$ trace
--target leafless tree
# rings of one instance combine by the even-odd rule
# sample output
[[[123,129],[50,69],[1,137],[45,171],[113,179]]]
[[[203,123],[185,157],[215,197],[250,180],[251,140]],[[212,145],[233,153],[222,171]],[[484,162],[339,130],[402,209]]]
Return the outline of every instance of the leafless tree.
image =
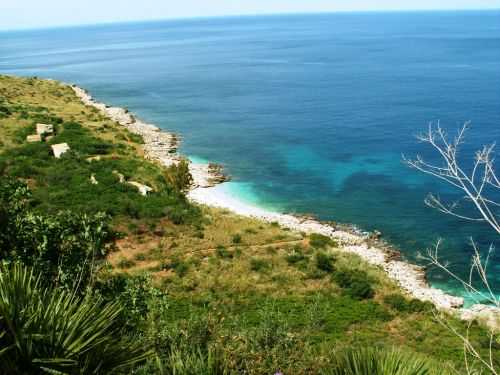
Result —
[[[435,126],[430,124],[426,133],[420,135],[416,138],[426,144],[430,145],[439,157],[442,164],[438,165],[428,162],[418,155],[413,159],[403,158],[410,167],[437,178],[456,188],[461,195],[457,201],[447,202],[437,195],[430,193],[424,201],[427,205],[438,210],[443,213],[465,220],[486,223],[500,236],[500,180],[495,170],[494,143],[483,147],[475,153],[472,163],[464,163],[460,152],[470,123],[465,123],[454,138],[450,139],[439,123]],[[461,283],[471,296],[478,301],[486,301],[491,305],[500,309],[500,299],[495,293],[488,278],[488,267],[494,247],[491,245],[485,255],[482,255],[475,241],[471,238],[471,245],[474,251],[471,262],[468,278],[461,277],[451,270],[448,263],[440,259],[439,252],[441,240],[432,248],[428,250],[427,254],[424,258],[454,279]],[[495,367],[492,348],[495,340],[495,332],[490,332],[490,348],[488,357],[482,356],[469,339],[469,328],[465,334],[461,333],[444,319],[439,320],[443,324],[462,340],[464,346],[465,364],[468,375],[473,373],[471,360],[480,363],[481,367],[495,375],[499,375],[500,370]],[[479,278],[479,287],[472,279]]]

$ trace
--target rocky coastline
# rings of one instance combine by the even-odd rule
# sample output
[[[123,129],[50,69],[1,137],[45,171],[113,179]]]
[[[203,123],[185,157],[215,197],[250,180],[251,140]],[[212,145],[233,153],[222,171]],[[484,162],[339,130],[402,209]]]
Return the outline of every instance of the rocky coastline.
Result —
[[[188,160],[176,152],[179,144],[179,138],[174,134],[163,131],[154,125],[146,123],[138,119],[126,109],[118,107],[112,107],[97,101],[85,90],[77,86],[73,85],[71,87],[77,96],[86,105],[94,107],[110,118],[126,128],[132,133],[142,136],[144,143],[144,154],[146,159],[157,161],[162,165],[166,167],[177,164],[182,160]],[[228,180],[230,178],[224,174],[222,166],[212,163],[207,164],[195,163],[189,161],[189,169],[193,179],[193,188],[207,188]]]
[[[342,251],[356,254],[370,264],[379,267],[409,295],[422,301],[428,301],[435,305],[437,309],[449,312],[464,320],[480,319],[497,330],[500,325],[500,311],[495,308],[478,304],[468,308],[463,308],[464,302],[463,298],[450,295],[439,289],[431,287],[426,280],[425,271],[422,267],[402,261],[398,253],[376,239],[380,234],[364,233],[350,229],[346,226],[339,226],[320,222],[310,217],[299,217],[294,215],[277,213],[244,203],[217,191],[217,185],[228,180],[221,166],[216,164],[202,164],[189,162],[189,170],[193,177],[193,185],[188,197],[196,203],[228,209],[238,214],[255,218],[269,222],[275,222],[292,230],[309,233],[319,233],[330,237],[338,242]],[[89,93],[80,87],[73,85],[71,87],[84,104],[94,107],[110,118],[126,128],[131,132],[142,136],[144,140],[144,152],[147,159],[154,160],[167,167],[186,159],[176,152],[180,141],[176,135],[162,130],[155,126],[141,121],[124,108],[108,106],[93,99]]]

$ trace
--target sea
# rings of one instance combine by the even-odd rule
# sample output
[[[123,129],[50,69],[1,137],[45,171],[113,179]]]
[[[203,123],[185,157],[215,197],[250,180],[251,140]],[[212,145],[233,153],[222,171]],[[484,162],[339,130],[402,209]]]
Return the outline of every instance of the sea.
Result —
[[[473,163],[475,151],[484,145],[500,141],[500,11],[346,13],[251,16],[187,19],[0,32],[0,74],[53,78],[82,86],[100,101],[128,108],[142,119],[179,134],[182,139],[181,151],[195,161],[222,163],[233,180],[219,188],[242,201],[280,212],[313,215],[322,220],[353,224],[365,231],[377,230],[411,262],[428,265],[421,255],[442,238],[440,254],[454,272],[467,278],[474,241],[485,255],[490,246],[500,246],[499,236],[484,223],[467,221],[441,213],[426,206],[423,199],[431,192],[450,202],[461,198],[459,192],[442,181],[410,168],[402,161],[420,154],[432,163],[441,163],[435,152],[415,137],[427,130],[430,123],[441,125],[452,138],[465,122],[471,122],[459,157],[465,169]],[[446,274],[429,266],[427,273],[430,284],[457,295],[464,295],[463,287]],[[488,271],[492,288],[500,295],[500,253],[499,249],[489,257]],[[477,214],[464,203],[460,208],[472,215]],[[498,200],[500,191],[494,189],[488,193]]]

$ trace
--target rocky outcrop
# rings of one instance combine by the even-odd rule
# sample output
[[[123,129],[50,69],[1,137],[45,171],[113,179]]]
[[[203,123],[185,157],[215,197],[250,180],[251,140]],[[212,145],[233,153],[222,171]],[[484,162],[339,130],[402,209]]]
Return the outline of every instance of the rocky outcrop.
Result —
[[[59,144],[55,144],[51,146],[55,158],[59,158],[65,153],[71,149],[67,143],[61,143]]]
[[[96,101],[84,90],[77,86],[73,85],[72,87],[75,93],[82,101],[86,105],[94,107],[110,118],[126,128],[132,133],[141,136],[144,142],[144,153],[146,158],[157,162],[166,167],[177,164],[182,160],[186,159],[177,153],[179,143],[178,138],[175,134],[163,131],[154,125],[143,122],[139,120],[126,109],[118,107],[111,107]],[[200,164],[190,162],[189,166],[190,172],[193,178],[193,184],[192,188],[203,187],[211,187],[217,184],[228,180],[228,178],[223,172],[222,166],[215,164]]]

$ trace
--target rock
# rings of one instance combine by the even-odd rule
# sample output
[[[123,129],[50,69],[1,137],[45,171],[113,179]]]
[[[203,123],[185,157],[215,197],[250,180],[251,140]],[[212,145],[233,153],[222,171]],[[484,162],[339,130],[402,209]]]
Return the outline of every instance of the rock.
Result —
[[[127,183],[137,188],[140,194],[144,196],[147,196],[147,194],[153,191],[153,188],[135,181],[128,181]]]
[[[120,183],[124,183],[125,181],[125,176],[117,171],[115,169],[112,173],[116,176],[118,177]]]
[[[134,134],[140,135],[143,140],[144,157],[149,160],[153,160],[158,162],[165,167],[176,165],[183,159],[177,152],[179,141],[179,137],[174,134],[162,131],[157,127],[153,125],[145,123],[137,119],[125,109],[117,107],[110,107],[102,103],[95,101],[85,90],[73,85],[72,87],[75,93],[82,101],[86,105],[90,106],[99,110]],[[229,180],[229,177],[224,174],[222,170],[222,166],[215,164],[203,164],[189,163],[189,170],[193,178],[193,187],[210,187]]]
[[[477,320],[483,323],[488,327],[495,333],[500,333],[500,310],[498,307],[481,304],[475,304],[467,309],[462,309],[460,317],[463,320],[469,321],[473,320]]]
[[[52,124],[45,124],[39,123],[37,124],[36,125],[36,130],[37,134],[41,136],[45,135],[49,135],[54,133],[54,129]]]
[[[62,143],[60,144],[56,144],[51,146],[52,149],[55,157],[58,158],[59,158],[65,153],[71,149],[67,143]]]
[[[39,134],[35,134],[33,135],[29,135],[26,137],[26,141],[30,143],[39,142],[43,141],[42,140],[41,136]]]

